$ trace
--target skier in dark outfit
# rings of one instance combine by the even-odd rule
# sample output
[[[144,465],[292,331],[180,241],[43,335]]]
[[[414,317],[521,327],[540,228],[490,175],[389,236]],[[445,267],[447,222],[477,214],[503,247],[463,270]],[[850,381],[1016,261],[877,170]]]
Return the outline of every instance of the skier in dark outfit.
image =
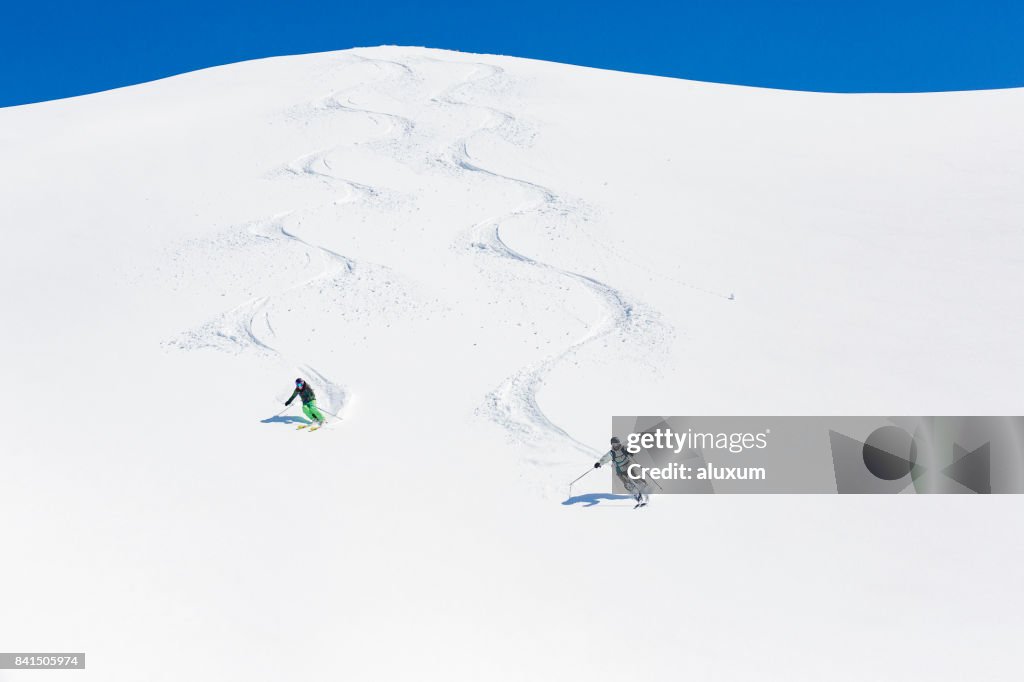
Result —
[[[630,465],[634,463],[633,455],[624,448],[617,437],[611,437],[611,449],[594,464],[594,468],[600,468],[604,463],[612,462],[615,468],[615,473],[625,488],[635,499],[638,507],[647,505],[648,500],[646,480],[641,477],[636,479],[630,478],[628,470]]]
[[[323,415],[318,408],[316,404],[316,397],[312,388],[301,378],[297,378],[295,382],[296,387],[290,397],[285,403],[286,406],[290,405],[297,395],[299,396],[302,402],[303,413],[312,421],[317,422],[318,426],[322,426],[325,420]]]

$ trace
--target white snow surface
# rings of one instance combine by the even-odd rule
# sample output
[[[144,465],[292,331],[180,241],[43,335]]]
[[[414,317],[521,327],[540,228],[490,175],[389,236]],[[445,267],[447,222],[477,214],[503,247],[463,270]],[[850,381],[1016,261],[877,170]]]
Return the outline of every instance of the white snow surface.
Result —
[[[567,484],[604,452],[614,414],[1022,414],[1024,291],[1024,90],[895,95],[815,94],[718,85],[423,48],[381,47],[240,63],[84,97],[0,110],[3,243],[0,254],[3,385],[0,437],[0,650],[87,652],[86,672],[0,672],[0,681],[41,680],[715,680],[760,681],[1017,680],[1024,607],[1019,496],[661,496],[636,513],[622,499],[567,505]],[[299,375],[310,379],[324,408],[342,418],[316,434],[294,430],[295,406],[274,420]],[[609,490],[607,469],[577,483],[575,495]]]

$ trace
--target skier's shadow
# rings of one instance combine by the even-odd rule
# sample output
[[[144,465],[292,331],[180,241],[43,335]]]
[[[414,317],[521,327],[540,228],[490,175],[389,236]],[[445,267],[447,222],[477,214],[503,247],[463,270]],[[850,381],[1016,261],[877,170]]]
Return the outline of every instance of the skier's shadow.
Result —
[[[267,424],[274,423],[283,423],[287,424],[300,423],[313,423],[308,420],[297,416],[287,415],[289,416],[276,416],[261,420],[261,423]]]
[[[621,495],[605,493],[593,493],[570,497],[561,503],[564,506],[568,506],[581,504],[585,507],[591,507],[599,504],[604,501],[632,500],[633,498],[629,495]]]

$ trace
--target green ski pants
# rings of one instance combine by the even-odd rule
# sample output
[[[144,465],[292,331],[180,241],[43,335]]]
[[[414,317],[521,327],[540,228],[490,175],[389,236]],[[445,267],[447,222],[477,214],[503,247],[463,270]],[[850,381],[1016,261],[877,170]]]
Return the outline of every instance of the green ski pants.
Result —
[[[325,421],[324,416],[316,406],[316,400],[308,402],[302,406],[303,413],[311,420],[321,422]]]

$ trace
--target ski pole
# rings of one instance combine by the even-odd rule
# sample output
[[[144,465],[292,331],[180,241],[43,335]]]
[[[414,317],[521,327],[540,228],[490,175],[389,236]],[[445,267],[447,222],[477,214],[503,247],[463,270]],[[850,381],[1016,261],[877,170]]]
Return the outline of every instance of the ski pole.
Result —
[[[339,420],[343,419],[338,415],[323,409],[318,407],[320,411],[332,416]]]
[[[572,497],[572,486],[592,471],[594,470],[594,466],[575,479],[569,484],[569,496]]]
[[[260,420],[264,423],[272,422],[285,413],[290,407],[290,405],[286,405],[283,409],[271,417],[266,419]]]

